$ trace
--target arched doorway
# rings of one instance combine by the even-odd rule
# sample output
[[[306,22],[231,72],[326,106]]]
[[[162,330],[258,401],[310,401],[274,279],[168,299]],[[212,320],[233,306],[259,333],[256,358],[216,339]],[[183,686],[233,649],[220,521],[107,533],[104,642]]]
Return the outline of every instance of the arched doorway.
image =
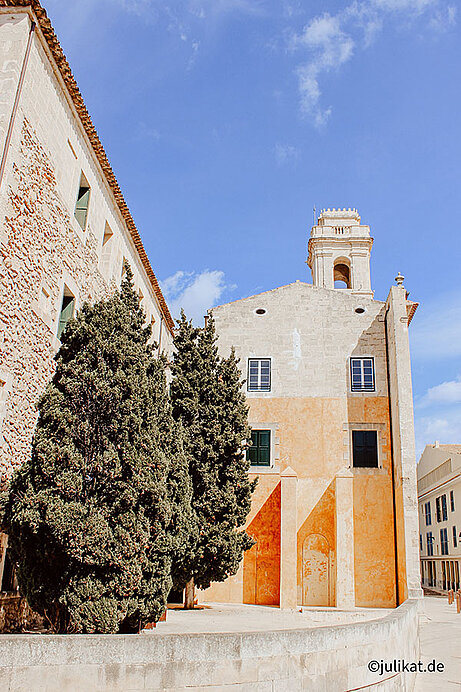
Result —
[[[302,555],[302,604],[309,606],[326,606],[330,605],[330,581],[331,577],[330,560],[330,548],[327,540],[323,535],[314,533],[307,536],[303,542]]]

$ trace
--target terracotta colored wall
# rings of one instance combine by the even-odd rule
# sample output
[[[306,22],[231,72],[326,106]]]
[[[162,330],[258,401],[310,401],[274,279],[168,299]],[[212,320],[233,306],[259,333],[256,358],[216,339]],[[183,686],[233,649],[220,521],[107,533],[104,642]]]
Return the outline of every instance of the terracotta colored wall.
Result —
[[[243,602],[264,605],[279,605],[280,599],[280,505],[281,487],[279,483],[266,500],[260,510],[247,528],[248,532],[257,542],[249,552],[245,553],[243,572],[244,577],[243,586]]]
[[[335,589],[336,573],[335,552],[336,539],[335,516],[335,494],[334,483],[331,483],[319,501],[311,512],[298,532],[297,539],[297,561],[298,603],[303,604],[303,548],[304,542],[309,535],[316,534],[323,536],[329,544],[330,574],[329,602],[323,605],[335,606]]]
[[[354,548],[356,605],[363,607],[396,607],[394,530],[391,461],[388,406],[388,397],[368,397],[352,398],[348,402],[348,410],[349,422],[374,423],[381,423],[386,426],[379,432],[382,469],[354,470]]]
[[[349,424],[379,424],[380,452],[383,469],[354,469],[354,533],[355,585],[357,606],[391,607],[395,605],[393,512],[387,398],[367,395],[331,399],[313,398],[253,398],[250,402],[250,422],[276,424],[277,458],[273,469],[261,471],[246,530],[257,538],[259,545],[245,555],[242,571],[222,585],[213,585],[202,597],[207,600],[273,604],[278,603],[278,586],[280,558],[280,473],[290,465],[298,474],[297,491],[298,531],[297,544],[298,603],[302,603],[302,548],[305,538],[312,533],[326,536],[331,550],[331,574],[330,605],[335,604],[336,554],[334,478],[337,473],[349,464]],[[225,597],[225,584],[229,584],[229,597]]]

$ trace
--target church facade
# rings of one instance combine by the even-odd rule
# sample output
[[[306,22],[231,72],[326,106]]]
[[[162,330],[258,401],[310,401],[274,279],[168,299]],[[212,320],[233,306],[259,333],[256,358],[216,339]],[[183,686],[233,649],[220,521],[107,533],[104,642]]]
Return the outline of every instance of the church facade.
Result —
[[[408,326],[418,304],[409,301],[400,274],[385,303],[374,299],[370,277],[370,256],[373,240],[355,209],[323,210],[310,234],[308,263],[313,275],[313,285],[300,281],[212,309],[221,353],[226,355],[234,345],[243,372],[253,442],[248,451],[252,477],[259,478],[246,528],[257,542],[245,555],[239,572],[222,584],[214,584],[201,595],[204,600],[270,605],[286,608],[305,606],[348,608],[361,607],[394,607],[410,597],[420,596],[415,456]]]

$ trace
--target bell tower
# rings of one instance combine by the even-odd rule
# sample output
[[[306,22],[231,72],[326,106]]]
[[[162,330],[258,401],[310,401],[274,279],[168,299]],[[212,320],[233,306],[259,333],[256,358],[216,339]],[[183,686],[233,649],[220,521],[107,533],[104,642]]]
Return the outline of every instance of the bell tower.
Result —
[[[370,226],[362,225],[360,217],[356,209],[323,209],[318,216],[317,225],[312,227],[308,246],[308,256],[307,263],[312,272],[314,286],[331,289],[340,288],[355,294],[373,297],[370,275],[370,256],[373,240],[370,235]],[[341,287],[334,282],[343,282]]]

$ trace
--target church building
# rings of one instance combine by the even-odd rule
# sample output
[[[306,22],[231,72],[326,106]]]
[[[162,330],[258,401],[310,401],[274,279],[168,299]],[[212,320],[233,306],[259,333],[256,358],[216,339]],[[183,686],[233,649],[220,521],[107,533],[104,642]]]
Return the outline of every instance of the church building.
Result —
[[[313,284],[300,281],[212,309],[220,353],[225,356],[234,345],[242,370],[253,442],[247,453],[251,461],[250,476],[259,478],[246,528],[257,543],[245,555],[238,573],[223,583],[215,584],[201,594],[202,600],[290,607],[323,606],[350,609],[356,607],[395,607],[410,597],[420,597],[415,451],[408,326],[418,305],[409,299],[400,273],[385,302],[374,299],[370,276],[370,255],[373,242],[368,225],[363,225],[356,209],[329,209],[321,211],[310,235],[307,262],[312,272]]]

